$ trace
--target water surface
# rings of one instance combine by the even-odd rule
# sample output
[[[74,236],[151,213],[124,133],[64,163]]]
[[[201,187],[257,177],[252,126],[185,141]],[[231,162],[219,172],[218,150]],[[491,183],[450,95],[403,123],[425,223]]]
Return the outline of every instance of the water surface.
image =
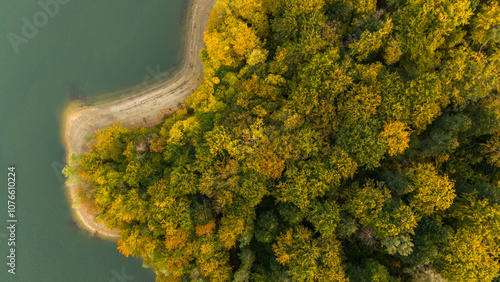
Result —
[[[140,84],[154,70],[165,71],[172,68],[178,62],[182,30],[183,12],[186,0],[136,0],[76,1],[24,0],[20,1],[0,0],[0,184],[0,263],[0,281],[154,281],[153,270],[142,268],[142,260],[135,258],[126,258],[117,251],[115,242],[98,240],[75,226],[66,197],[60,172],[64,162],[64,151],[60,139],[60,118],[61,112],[72,96],[98,97],[103,94]],[[15,165],[17,186],[16,213],[16,275],[8,274],[7,257],[9,250],[7,244],[7,169],[8,165]],[[28,38],[22,35],[26,20],[36,26],[36,32],[25,27]],[[54,5],[45,11],[39,3],[58,3],[58,10]]]

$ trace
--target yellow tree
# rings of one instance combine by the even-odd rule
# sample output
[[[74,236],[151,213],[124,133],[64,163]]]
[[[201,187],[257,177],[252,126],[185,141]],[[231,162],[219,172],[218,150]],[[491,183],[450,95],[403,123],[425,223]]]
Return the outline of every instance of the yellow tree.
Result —
[[[91,149],[91,153],[95,153],[102,161],[119,160],[124,158],[123,152],[126,146],[127,137],[129,136],[130,131],[126,128],[120,123],[116,123],[111,126],[103,129],[99,129],[96,133],[90,144]]]
[[[244,207],[244,203],[240,202],[241,203],[236,203],[231,207],[223,209],[223,216],[220,221],[218,236],[222,245],[226,249],[230,249],[235,246],[236,242],[241,236],[250,232],[253,230],[253,223],[255,219],[255,213],[254,209]]]
[[[481,99],[486,98],[496,89],[498,90],[500,83],[500,75],[498,71],[500,64],[500,56],[497,54],[493,56],[487,56],[484,54],[473,50],[468,46],[464,46],[450,50],[448,54],[449,58],[443,66],[439,73],[439,77],[443,86],[443,92],[448,94],[444,97],[459,105],[465,105],[471,102],[476,102]],[[487,102],[498,109],[498,104],[495,106],[492,100]]]
[[[440,261],[436,263],[436,269],[451,281],[491,281],[499,275],[500,266],[495,258],[495,256],[498,260],[498,247],[497,243],[492,244],[484,241],[481,235],[468,228],[459,229],[441,250],[439,258]]]
[[[412,106],[411,119],[415,128],[419,130],[425,130],[430,123],[441,114],[442,86],[438,76],[432,73],[425,73],[419,77],[408,82],[405,95],[409,98]]]
[[[333,169],[339,173],[342,179],[346,179],[351,178],[355,175],[358,167],[357,163],[350,157],[348,153],[343,150],[338,146],[335,146],[330,159],[330,163]]]
[[[394,156],[403,152],[409,147],[410,135],[411,132],[409,127],[405,124],[396,120],[395,122],[385,123],[384,128],[380,135],[387,149],[390,156]]]
[[[384,208],[383,212],[372,222],[370,224],[373,229],[376,233],[379,238],[384,238],[388,236],[396,236],[402,234],[414,234],[414,230],[417,226],[417,218],[411,208],[407,205],[401,203],[392,203]]]
[[[350,44],[349,47],[351,50],[351,54],[359,61],[365,60],[369,58],[373,54],[379,50],[387,41],[391,34],[393,27],[392,19],[388,19],[384,24],[382,28],[375,32],[371,32],[367,30],[362,33],[360,39]]]
[[[205,63],[208,64],[210,72],[209,76],[213,75],[218,68],[225,66],[236,67],[249,57],[253,50],[261,47],[261,43],[255,31],[242,21],[229,12],[224,17],[224,21],[215,29],[207,29],[205,35],[206,51],[210,60]]]
[[[457,230],[453,236],[443,244],[436,262],[437,269],[441,271],[446,278],[456,281],[490,281],[497,277],[500,272],[500,264],[498,260],[500,256],[499,241],[500,243],[500,205],[496,203],[490,203],[487,199],[479,200],[475,194],[467,194],[451,208],[450,216],[454,221],[454,225]]]
[[[338,114],[345,125],[352,125],[361,120],[366,121],[376,114],[377,107],[381,104],[381,96],[377,92],[377,88],[371,85],[359,84],[355,84],[351,90],[343,97],[339,99]]]
[[[471,25],[472,29],[471,34],[471,38],[478,44],[485,44],[489,41],[496,41],[496,43],[500,43],[500,36],[493,36],[493,32],[492,32],[495,28],[498,29],[500,25],[500,3],[497,1],[488,1],[488,2],[480,4],[479,8],[479,12],[475,14],[471,21]]]
[[[401,50],[399,41],[398,41],[394,38],[390,38],[384,51],[384,60],[387,65],[391,65],[397,63],[402,55],[402,51]]]
[[[460,27],[466,24],[473,13],[470,1],[464,0],[453,1],[441,0],[416,0],[410,2],[395,13],[393,17],[395,20],[395,31],[397,34],[397,39],[401,44],[402,50],[404,54],[404,58],[408,65],[414,65],[418,70],[425,71],[439,66],[443,54],[437,50],[445,43],[445,39]]]
[[[241,0],[239,1],[232,1],[233,8],[236,14],[240,16],[249,22],[255,29],[259,37],[268,37],[270,30],[268,15],[270,13],[268,5],[266,5],[265,0]]]
[[[500,239],[500,204],[496,203],[492,203],[487,199],[478,199],[477,195],[474,193],[472,194],[467,194],[456,203],[450,210],[449,216],[457,220],[455,223],[456,229],[463,227],[469,228],[475,232],[481,234],[484,240],[493,244]],[[496,249],[492,254],[500,255],[500,249]]]
[[[260,40],[253,29],[249,27],[246,23],[234,17],[228,17],[226,20],[226,24],[229,28],[228,29],[231,47],[233,48],[233,51],[239,60],[246,60],[253,50],[261,46]]]
[[[360,14],[372,12],[377,8],[377,1],[375,0],[350,0],[346,1],[352,3],[354,10],[357,14]]]
[[[419,164],[415,167],[409,170],[408,175],[410,183],[414,188],[414,190],[410,195],[409,204],[419,215],[423,216],[430,215],[436,212],[444,211],[452,205],[456,196],[454,188],[454,182],[449,179],[447,175],[440,175],[435,167],[431,163]]]
[[[231,273],[231,267],[229,264],[229,253],[224,250],[220,242],[215,235],[199,237],[196,243],[196,251],[195,255],[196,259],[196,264],[200,271],[201,275],[207,278],[211,281],[230,281]]]

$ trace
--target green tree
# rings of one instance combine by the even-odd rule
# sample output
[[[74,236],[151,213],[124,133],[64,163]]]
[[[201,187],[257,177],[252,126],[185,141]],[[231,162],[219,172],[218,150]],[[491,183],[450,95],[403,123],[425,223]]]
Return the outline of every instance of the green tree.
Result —
[[[294,280],[301,281],[327,281],[325,280],[341,281],[345,281],[345,275],[341,261],[342,261],[339,242],[333,237],[321,237],[315,240],[312,236],[312,232],[306,228],[298,225],[296,228],[287,230],[286,232],[279,235],[275,244],[273,244],[273,249],[278,262],[286,267],[288,273]]]
[[[368,123],[362,123],[353,127],[348,127],[342,128],[339,132],[339,136],[337,142],[339,146],[353,157],[359,166],[363,166],[365,165],[369,168],[374,168],[379,166],[386,149],[382,141],[373,127]]]
[[[389,236],[385,238],[382,240],[382,244],[386,247],[386,252],[389,254],[393,255],[397,253],[402,256],[407,256],[412,253],[412,247],[414,246],[412,242],[411,243],[411,238],[407,235],[400,234],[397,236]]]

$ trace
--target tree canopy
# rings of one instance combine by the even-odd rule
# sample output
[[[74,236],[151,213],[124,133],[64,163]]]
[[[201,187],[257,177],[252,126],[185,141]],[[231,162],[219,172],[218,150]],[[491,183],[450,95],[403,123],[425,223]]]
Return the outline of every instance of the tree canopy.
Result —
[[[386,0],[219,0],[213,9],[205,35],[206,47],[201,52],[205,73],[204,82],[186,101],[186,106],[152,128],[126,128],[119,124],[98,131],[90,142],[88,153],[73,157],[64,171],[68,177],[79,180],[81,201],[107,226],[121,231],[118,247],[123,254],[143,257],[146,266],[153,266],[159,281],[443,281],[491,281],[499,277],[500,259],[500,2],[496,0]]]

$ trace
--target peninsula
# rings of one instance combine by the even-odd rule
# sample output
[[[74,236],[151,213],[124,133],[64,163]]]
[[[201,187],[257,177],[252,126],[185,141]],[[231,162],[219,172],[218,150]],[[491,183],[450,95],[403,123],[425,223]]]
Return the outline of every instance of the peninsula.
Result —
[[[67,157],[72,153],[81,154],[87,151],[87,142],[84,137],[93,134],[98,130],[117,122],[121,122],[125,127],[144,126],[151,126],[160,121],[163,116],[176,110],[183,102],[200,84],[203,78],[203,69],[199,55],[204,45],[203,40],[205,27],[212,8],[217,0],[191,0],[189,6],[187,18],[189,22],[186,31],[185,51],[182,66],[173,76],[161,83],[154,85],[151,89],[146,89],[132,96],[94,106],[84,106],[77,102],[71,103],[65,110],[63,114],[63,128],[62,135]],[[81,226],[104,237],[119,238],[119,232],[115,230],[109,230],[103,224],[96,222],[93,215],[86,212],[84,208],[74,204],[73,207],[76,218]],[[72,202],[78,202],[75,186],[67,185],[67,190]]]

